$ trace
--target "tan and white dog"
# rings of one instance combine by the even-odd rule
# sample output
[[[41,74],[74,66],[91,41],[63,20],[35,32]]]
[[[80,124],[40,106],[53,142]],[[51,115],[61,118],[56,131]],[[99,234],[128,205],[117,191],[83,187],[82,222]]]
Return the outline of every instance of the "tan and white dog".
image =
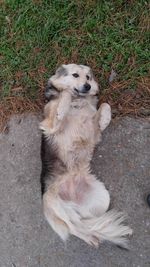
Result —
[[[51,226],[64,241],[68,238],[70,234],[78,237],[91,245],[97,246],[103,241],[110,241],[120,246],[126,247],[127,243],[126,235],[132,234],[132,230],[123,224],[124,216],[119,212],[113,210],[107,211],[110,203],[110,196],[103,183],[98,180],[90,171],[90,163],[95,145],[100,141],[102,132],[109,124],[111,120],[111,108],[107,103],[103,103],[97,111],[97,102],[98,86],[89,67],[82,65],[70,64],[68,65],[62,65],[50,79],[49,79],[45,94],[49,102],[46,104],[44,113],[45,117],[39,126],[43,133],[42,134],[41,154],[42,164],[41,183],[43,198],[43,206],[45,217]]]

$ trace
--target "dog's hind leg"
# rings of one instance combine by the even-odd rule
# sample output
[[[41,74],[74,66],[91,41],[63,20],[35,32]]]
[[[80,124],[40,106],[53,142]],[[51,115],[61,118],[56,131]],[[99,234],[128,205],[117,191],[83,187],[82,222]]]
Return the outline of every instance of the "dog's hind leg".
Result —
[[[83,240],[87,243],[94,246],[98,247],[99,243],[106,240],[114,243],[117,245],[125,247],[127,246],[127,241],[125,236],[132,234],[132,230],[127,226],[123,224],[124,218],[123,214],[112,210],[113,211],[104,212],[103,214],[99,214],[92,209],[84,199],[82,200],[80,204],[75,202],[71,201],[62,200],[59,196],[54,194],[53,189],[50,193],[49,189],[43,196],[44,212],[47,220],[55,232],[60,236],[62,240],[66,241],[70,234],[78,237]]]
[[[60,218],[55,214],[55,207],[52,206],[51,198],[46,192],[43,196],[43,206],[44,214],[48,222],[54,231],[60,236],[63,241],[66,241],[69,235],[69,229],[66,223]]]
[[[95,179],[93,179],[93,181],[91,183],[91,189],[87,195],[87,196],[83,205],[80,205],[80,210],[81,208],[84,214],[84,210],[90,212],[88,213],[92,216],[99,216],[103,214],[108,210],[110,203],[110,196],[108,191],[105,187],[103,183]],[[92,175],[91,176],[92,178]],[[84,216],[85,218],[85,215]]]
[[[64,208],[62,205],[61,213],[56,207],[52,207],[50,203],[51,202],[43,201],[44,209],[44,214],[48,222],[52,228],[60,237],[64,242],[68,239],[69,235],[70,234],[75,236],[81,239],[87,243],[88,244],[93,246],[98,247],[99,243],[99,238],[97,238],[96,234],[93,230],[92,234],[87,232],[86,233],[86,229],[81,229],[84,227],[77,226],[79,223],[80,225],[80,219],[78,218],[77,220],[78,215],[74,209],[70,210],[70,207],[67,211],[69,217],[67,219],[67,223],[64,221],[66,216],[64,216],[64,220],[60,219],[61,215],[63,218],[62,213],[65,212],[66,214],[66,211],[62,209]],[[52,210],[56,208],[56,212],[55,214],[54,210]],[[67,202],[66,204],[66,209],[67,207]],[[71,219],[72,216],[72,221]]]

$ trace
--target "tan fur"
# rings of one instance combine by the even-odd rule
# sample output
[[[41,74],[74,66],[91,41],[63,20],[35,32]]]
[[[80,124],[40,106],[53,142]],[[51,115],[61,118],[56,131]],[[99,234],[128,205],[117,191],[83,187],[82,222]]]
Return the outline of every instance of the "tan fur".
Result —
[[[90,163],[95,145],[101,140],[101,132],[109,125],[111,118],[111,110],[109,104],[103,103],[97,112],[95,102],[93,95],[98,91],[98,86],[91,76],[91,91],[84,97],[76,97],[73,92],[72,78],[57,78],[57,72],[50,80],[57,89],[61,92],[58,98],[49,102],[45,107],[45,118],[40,126],[48,140],[53,139],[53,143],[57,148],[58,157],[66,167],[66,172],[58,175],[49,185],[47,192],[43,195],[43,204],[45,216],[52,227],[60,236],[63,240],[67,239],[69,234],[75,235],[82,239],[89,244],[96,246],[103,240],[108,240],[118,244],[125,245],[126,241],[123,237],[132,232],[130,228],[121,224],[123,220],[122,216],[114,211],[105,213],[109,207],[110,199],[109,194],[104,185],[97,180],[95,176],[90,173]],[[80,66],[72,64],[66,66],[67,71],[78,72],[81,78],[77,82],[76,87],[80,89],[80,84],[82,84],[85,77],[90,70],[88,67]],[[67,79],[66,86],[64,85]]]

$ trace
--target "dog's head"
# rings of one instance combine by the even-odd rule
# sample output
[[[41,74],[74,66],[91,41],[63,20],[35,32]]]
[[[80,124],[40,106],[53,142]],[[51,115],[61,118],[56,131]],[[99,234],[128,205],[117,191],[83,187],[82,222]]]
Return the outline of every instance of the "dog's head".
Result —
[[[93,74],[91,70],[88,66],[72,64],[67,64],[69,65],[63,65],[57,69],[55,75],[54,75],[48,80],[48,84],[45,91],[45,96],[48,100],[52,97],[56,97],[61,91],[66,90],[70,91],[72,95],[80,96],[95,95],[98,93],[98,85],[93,76]]]

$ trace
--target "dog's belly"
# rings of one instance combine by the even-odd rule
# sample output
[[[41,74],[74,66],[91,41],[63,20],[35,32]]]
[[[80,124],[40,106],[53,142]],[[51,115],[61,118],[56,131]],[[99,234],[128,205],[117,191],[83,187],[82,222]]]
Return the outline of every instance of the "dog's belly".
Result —
[[[67,118],[66,124],[62,132],[58,134],[55,138],[56,143],[58,148],[60,158],[69,168],[73,168],[76,166],[78,167],[88,163],[91,159],[91,158],[95,143],[95,130],[93,118],[94,113],[93,111],[91,115],[91,109],[90,112],[89,111],[84,109],[83,111],[81,110],[71,112]]]

